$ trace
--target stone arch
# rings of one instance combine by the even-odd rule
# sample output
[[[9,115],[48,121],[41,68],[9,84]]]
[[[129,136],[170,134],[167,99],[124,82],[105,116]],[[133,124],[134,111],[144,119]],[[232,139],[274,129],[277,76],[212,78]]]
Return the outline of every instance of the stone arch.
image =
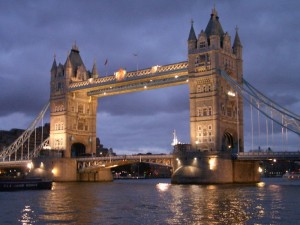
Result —
[[[71,156],[72,158],[82,156],[86,153],[86,148],[84,144],[80,143],[73,143],[71,147]]]
[[[234,140],[233,136],[230,132],[226,131],[225,131],[222,138],[222,151],[226,151],[231,150],[235,147],[234,144]]]

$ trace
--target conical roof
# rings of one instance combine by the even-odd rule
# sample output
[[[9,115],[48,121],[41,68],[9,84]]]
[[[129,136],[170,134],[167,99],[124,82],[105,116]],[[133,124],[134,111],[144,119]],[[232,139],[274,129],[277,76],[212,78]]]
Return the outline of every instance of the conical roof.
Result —
[[[53,63],[51,68],[51,72],[54,71],[52,72],[56,71],[57,67],[56,58],[54,54],[54,58]]]
[[[193,26],[193,22],[192,20],[191,25],[189,36],[188,41],[196,41],[197,40],[195,32]]]
[[[78,47],[77,47],[75,43],[72,47],[72,48],[68,57],[70,60],[70,62],[74,70],[76,70],[79,66],[83,65],[85,69],[85,67],[84,64],[79,53]]]
[[[242,46],[238,33],[238,29],[236,27],[236,32],[234,41],[233,45],[233,49],[234,48],[238,46]]]
[[[224,32],[220,23],[218,15],[216,10],[215,7],[212,11],[211,17],[205,30],[205,32],[207,36],[208,37],[212,35],[217,35],[221,37],[224,35]]]

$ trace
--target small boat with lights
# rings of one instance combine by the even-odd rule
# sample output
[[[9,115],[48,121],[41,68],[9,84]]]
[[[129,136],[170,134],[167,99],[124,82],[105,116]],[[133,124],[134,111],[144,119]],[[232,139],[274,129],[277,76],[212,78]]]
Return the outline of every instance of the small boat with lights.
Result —
[[[286,172],[283,176],[284,179],[293,180],[300,180],[300,172]]]
[[[0,191],[10,191],[29,190],[51,190],[52,188],[52,181],[50,180],[45,180],[41,178],[13,178],[9,179],[7,178],[4,178],[0,179]]]

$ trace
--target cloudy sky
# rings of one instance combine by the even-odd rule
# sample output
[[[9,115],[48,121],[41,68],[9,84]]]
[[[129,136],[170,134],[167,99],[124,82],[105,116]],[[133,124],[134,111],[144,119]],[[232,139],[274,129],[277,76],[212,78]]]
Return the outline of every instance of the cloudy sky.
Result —
[[[82,1],[70,0],[10,1],[0,0],[0,106],[0,130],[8,130],[12,128],[27,128],[32,121],[49,99],[50,68],[55,54],[57,62],[64,63],[71,46],[76,42],[86,67],[91,70],[95,59],[100,76],[112,73],[122,67],[130,71],[135,69],[168,64],[187,60],[187,40],[190,28],[190,20],[194,19],[194,27],[197,34],[206,28],[214,2],[218,12],[223,29],[231,35],[233,40],[236,26],[239,26],[239,35],[244,49],[244,78],[268,96],[299,115],[300,108],[299,74],[300,64],[300,2],[296,0],[254,0],[250,1],[232,0],[188,0],[167,0],[161,1],[147,0],[123,0]],[[144,152],[165,153],[171,152],[172,131],[176,129],[179,141],[189,143],[189,105],[187,85],[109,97],[99,99],[97,122],[97,133],[105,147],[111,147],[119,154]],[[249,121],[245,118],[245,139],[246,149],[251,141],[249,137]],[[299,137],[290,136],[289,143],[299,149]],[[108,58],[108,65],[105,70],[104,62]]]

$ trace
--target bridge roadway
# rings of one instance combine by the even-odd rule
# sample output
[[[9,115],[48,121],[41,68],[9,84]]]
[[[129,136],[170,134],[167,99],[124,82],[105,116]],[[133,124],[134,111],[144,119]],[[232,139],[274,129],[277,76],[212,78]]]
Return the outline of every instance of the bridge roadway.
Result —
[[[74,158],[77,163],[77,169],[79,173],[91,171],[98,168],[112,168],[117,166],[139,162],[151,163],[156,164],[167,166],[172,166],[172,162],[173,156],[172,154],[163,155],[159,154],[160,155],[151,154],[153,155],[123,155],[104,157],[94,157]],[[236,154],[232,155],[233,159],[242,161],[249,160],[255,160],[259,161],[264,160],[274,160],[272,159],[281,160],[287,160],[300,161],[300,151],[295,152],[243,152]],[[25,167],[33,161],[29,160],[21,160],[19,161],[4,161],[0,162],[0,168]]]

